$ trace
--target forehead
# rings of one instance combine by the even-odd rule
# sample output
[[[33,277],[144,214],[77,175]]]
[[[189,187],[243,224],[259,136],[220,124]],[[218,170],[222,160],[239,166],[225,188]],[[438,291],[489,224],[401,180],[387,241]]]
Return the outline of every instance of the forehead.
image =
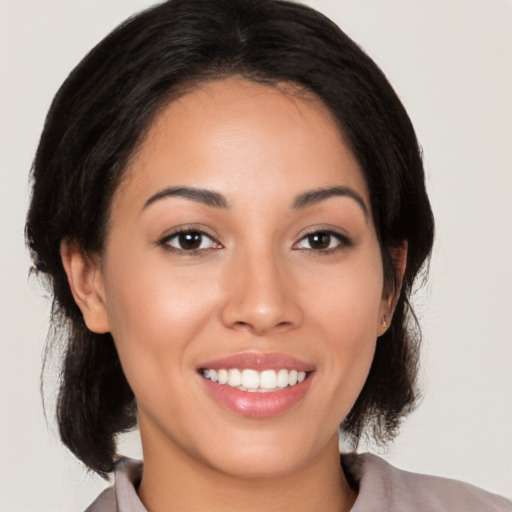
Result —
[[[234,197],[251,191],[255,196],[271,187],[300,188],[310,189],[336,185],[352,186],[367,200],[366,184],[356,160],[345,141],[332,115],[325,105],[311,93],[291,84],[267,85],[242,79],[230,78],[203,84],[171,102],[161,110],[149,128],[138,150],[130,162],[123,185],[118,192],[123,195],[127,188],[141,192],[146,189],[148,194],[157,188],[172,185],[189,185],[213,188]]]

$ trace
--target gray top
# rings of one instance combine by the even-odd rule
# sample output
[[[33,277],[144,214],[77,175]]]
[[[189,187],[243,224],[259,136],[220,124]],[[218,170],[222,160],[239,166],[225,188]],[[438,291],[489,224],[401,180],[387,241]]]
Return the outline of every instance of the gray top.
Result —
[[[340,458],[343,468],[351,485],[358,488],[358,495],[351,512],[508,512],[512,512],[512,503],[500,496],[490,493],[471,485],[459,481],[407,472],[397,469],[380,458],[370,454],[345,454]],[[115,485],[105,490],[85,512],[147,512],[136,493],[136,487],[140,481],[142,473],[142,462],[124,458],[115,465]]]

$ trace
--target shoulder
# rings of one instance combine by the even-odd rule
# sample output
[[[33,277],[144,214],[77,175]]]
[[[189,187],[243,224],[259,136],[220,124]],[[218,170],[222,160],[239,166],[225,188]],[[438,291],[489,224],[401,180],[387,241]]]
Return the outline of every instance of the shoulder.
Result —
[[[109,487],[102,492],[95,500],[84,512],[117,512],[117,506],[115,496],[115,492],[113,487]]]
[[[348,479],[359,488],[359,495],[351,512],[364,512],[383,511],[404,512],[412,510],[420,512],[512,512],[512,503],[500,496],[490,493],[472,485],[455,480],[408,472],[394,467],[380,458],[369,454],[360,455],[354,454],[344,454],[341,459],[343,467]]]
[[[98,497],[84,512],[146,512],[146,510],[138,498],[136,489],[140,481],[142,474],[142,462],[127,458],[122,458],[116,464],[114,470],[115,481],[113,486],[102,492]]]

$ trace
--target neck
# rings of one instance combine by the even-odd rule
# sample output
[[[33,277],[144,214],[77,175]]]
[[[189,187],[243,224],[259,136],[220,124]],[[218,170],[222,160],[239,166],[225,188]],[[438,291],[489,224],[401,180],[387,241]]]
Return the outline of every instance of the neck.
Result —
[[[163,512],[208,510],[210,512],[251,512],[292,510],[296,512],[309,512],[313,510],[321,510],[327,512],[348,512],[354,503],[356,494],[349,486],[340,464],[339,457],[337,436],[334,437],[321,453],[292,472],[268,476],[241,476],[228,474],[189,456],[174,445],[168,450],[162,450],[162,445],[155,446],[142,436],[144,451],[144,473],[138,492],[141,500],[150,512]]]

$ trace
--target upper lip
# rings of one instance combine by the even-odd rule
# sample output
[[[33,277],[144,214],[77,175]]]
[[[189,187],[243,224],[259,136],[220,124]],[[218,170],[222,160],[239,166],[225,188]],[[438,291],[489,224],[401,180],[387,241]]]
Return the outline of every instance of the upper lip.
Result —
[[[311,372],[315,370],[315,366],[290,355],[281,353],[265,353],[245,352],[213,360],[204,363],[199,366],[199,369],[216,369],[214,370],[235,368],[240,369],[253,369],[259,371],[270,369],[276,370],[283,369]]]

